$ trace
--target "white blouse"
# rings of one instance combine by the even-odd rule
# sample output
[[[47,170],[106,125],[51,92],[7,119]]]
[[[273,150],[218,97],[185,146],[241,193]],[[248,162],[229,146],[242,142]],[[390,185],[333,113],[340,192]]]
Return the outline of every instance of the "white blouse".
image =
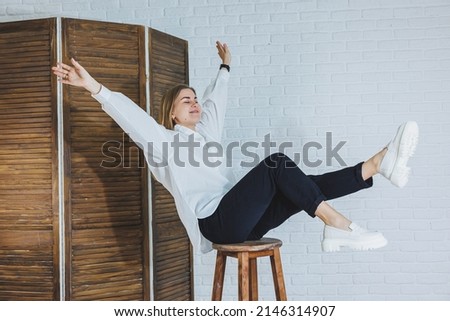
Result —
[[[204,238],[198,227],[198,219],[208,217],[214,212],[223,196],[230,190],[235,183],[235,179],[231,167],[226,164],[225,152],[219,143],[221,139],[227,100],[229,72],[222,68],[206,90],[201,104],[203,110],[201,118],[194,131],[184,126],[176,125],[172,131],[159,124],[149,115],[131,100],[119,92],[113,92],[103,86],[100,92],[92,96],[102,104],[103,110],[111,116],[119,125],[143,151],[150,170],[158,181],[171,193],[174,198],[178,214],[196,251],[204,253],[212,250],[211,242]]]

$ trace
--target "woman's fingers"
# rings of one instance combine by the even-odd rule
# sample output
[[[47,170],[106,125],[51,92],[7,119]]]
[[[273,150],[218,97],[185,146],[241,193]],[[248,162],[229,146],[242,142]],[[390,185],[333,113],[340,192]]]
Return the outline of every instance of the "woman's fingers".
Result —
[[[73,65],[76,69],[82,69],[83,67],[73,58],[71,58],[71,61]]]
[[[61,67],[60,68],[66,71],[69,71],[70,72],[73,68],[70,66],[61,62],[60,62],[57,64]]]
[[[224,44],[223,44],[219,41],[217,41],[216,44],[217,49],[221,52],[224,52],[225,50]]]
[[[219,56],[223,58],[223,57],[227,52],[228,48],[227,50],[227,45],[225,44],[220,43],[222,42],[217,41],[216,44],[216,46],[218,50]]]
[[[52,70],[56,73],[63,73],[64,71],[64,69],[59,66],[59,62],[57,65],[57,66],[52,67]]]
[[[52,67],[52,69],[67,73],[72,71],[75,69],[72,66],[65,64],[61,62],[58,62],[56,67]],[[82,67],[74,60],[76,64],[76,67]]]
[[[66,80],[68,81],[70,76],[76,76],[78,67],[82,68],[72,57],[72,63],[74,63],[75,61],[76,66],[74,65],[76,68],[61,62],[58,62],[56,67],[52,67],[53,73],[57,76],[61,78],[62,80]],[[64,82],[62,83],[66,83],[68,82]]]
[[[64,71],[58,71],[60,70],[53,69],[53,73],[57,76],[60,77],[64,77],[66,73],[62,72]]]
[[[58,77],[58,79],[61,83],[80,87],[84,86],[86,82],[90,76],[84,68],[73,58],[71,58],[71,65],[66,64],[58,61],[57,65],[51,68],[53,73]]]
[[[53,73],[57,76],[61,78],[67,77],[66,76],[67,72],[62,69],[63,68],[57,67],[52,67]]]
[[[69,83],[70,71],[66,70],[68,69],[63,69],[61,65],[59,63],[57,67],[52,67],[53,73],[57,76],[59,80],[66,84],[67,83]]]
[[[225,43],[221,43],[220,41],[216,41],[216,46],[218,50],[218,53],[224,64],[230,64],[231,60],[231,54],[229,50],[228,45]]]
[[[58,62],[56,67],[52,67],[52,71],[53,70],[57,72],[63,73],[67,73],[69,72],[68,67],[70,66],[64,65],[66,64],[60,63]]]

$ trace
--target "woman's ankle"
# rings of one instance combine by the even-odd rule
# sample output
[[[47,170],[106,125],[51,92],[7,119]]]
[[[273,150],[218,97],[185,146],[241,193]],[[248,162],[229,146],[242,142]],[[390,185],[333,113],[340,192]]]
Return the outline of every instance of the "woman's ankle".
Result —
[[[372,177],[380,172],[380,167],[384,157],[387,151],[387,148],[383,148],[382,150],[373,156],[365,162],[364,163],[362,167],[362,176],[363,180],[366,180]]]
[[[352,222],[344,216],[338,212],[327,203],[324,200],[318,207],[315,214],[327,225],[340,229],[350,231],[349,226]]]
[[[381,172],[380,171],[381,164],[383,160],[385,155],[387,152],[387,147],[384,147],[376,156],[376,161],[375,159],[376,165],[375,164],[377,173]]]

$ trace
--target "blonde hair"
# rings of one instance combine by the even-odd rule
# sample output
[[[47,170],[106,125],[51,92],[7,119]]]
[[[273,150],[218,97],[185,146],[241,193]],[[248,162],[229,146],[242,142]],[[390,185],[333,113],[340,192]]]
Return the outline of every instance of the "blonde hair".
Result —
[[[196,95],[195,89],[184,84],[179,85],[175,86],[167,91],[163,96],[161,100],[161,106],[159,114],[159,123],[168,129],[172,130],[176,124],[172,116],[175,101],[178,96],[183,89],[191,89]]]

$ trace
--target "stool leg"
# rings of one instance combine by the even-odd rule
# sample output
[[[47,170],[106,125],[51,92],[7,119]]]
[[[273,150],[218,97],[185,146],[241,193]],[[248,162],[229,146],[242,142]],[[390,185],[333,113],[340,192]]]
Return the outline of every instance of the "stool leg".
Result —
[[[273,255],[270,256],[271,261],[272,271],[274,282],[275,292],[277,301],[286,301],[287,299],[285,286],[283,273],[279,248],[275,248],[273,251]]]
[[[250,300],[253,301],[258,301],[258,283],[257,264],[257,260],[257,258],[250,259],[249,280],[250,278]]]
[[[239,273],[238,280],[238,285],[239,291],[238,293],[239,301],[249,301],[249,259],[248,252],[240,252],[238,255],[238,275]]]
[[[222,299],[223,288],[224,278],[226,263],[226,255],[224,255],[221,251],[217,251],[216,262],[214,276],[213,284],[212,297],[212,301],[221,301]]]

